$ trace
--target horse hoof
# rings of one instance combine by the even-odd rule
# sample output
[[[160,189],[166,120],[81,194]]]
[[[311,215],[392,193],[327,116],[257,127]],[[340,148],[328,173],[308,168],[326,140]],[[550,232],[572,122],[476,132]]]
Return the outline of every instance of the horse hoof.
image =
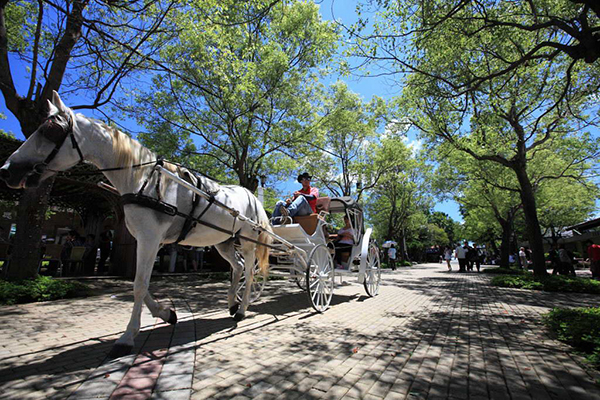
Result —
[[[245,317],[245,315],[240,313],[236,313],[233,317],[234,321],[238,322],[244,319]]]
[[[171,309],[170,308],[170,313],[169,317],[167,321],[169,324],[174,325],[176,324],[178,320],[176,312]]]
[[[232,316],[237,313],[237,312],[239,308],[239,304],[235,303],[237,304],[235,304],[229,308],[230,315]]]
[[[133,348],[133,346],[129,345],[119,344],[115,344],[111,350],[108,356],[109,359],[114,359],[122,357],[130,354]]]

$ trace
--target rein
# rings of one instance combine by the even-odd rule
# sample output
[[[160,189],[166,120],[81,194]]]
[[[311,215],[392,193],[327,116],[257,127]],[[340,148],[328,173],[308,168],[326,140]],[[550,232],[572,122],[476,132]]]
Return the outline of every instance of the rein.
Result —
[[[62,175],[67,176],[77,176],[98,175],[103,173],[103,172],[124,170],[127,169],[133,169],[157,163],[161,159],[156,159],[158,160],[154,160],[142,163],[129,166],[115,167],[99,169],[92,171],[71,172],[67,171],[55,171]]]

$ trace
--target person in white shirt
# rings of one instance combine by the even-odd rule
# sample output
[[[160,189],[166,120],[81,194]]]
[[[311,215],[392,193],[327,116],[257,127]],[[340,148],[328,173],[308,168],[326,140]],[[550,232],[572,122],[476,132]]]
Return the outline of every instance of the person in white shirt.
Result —
[[[521,247],[519,251],[519,259],[521,264],[521,268],[527,270],[528,268],[528,264],[525,249],[524,247]]]
[[[448,271],[452,271],[451,263],[452,255],[452,251],[450,247],[446,247],[444,251],[444,259],[446,260],[448,268]]]
[[[460,273],[466,272],[467,261],[466,256],[468,246],[468,242],[464,241],[464,246],[457,246],[455,250],[455,256],[457,259],[459,263],[459,271],[457,272],[462,272]]]
[[[388,250],[388,258],[390,266],[392,270],[395,270],[396,268],[395,264],[397,251],[393,244],[392,243],[390,247]]]

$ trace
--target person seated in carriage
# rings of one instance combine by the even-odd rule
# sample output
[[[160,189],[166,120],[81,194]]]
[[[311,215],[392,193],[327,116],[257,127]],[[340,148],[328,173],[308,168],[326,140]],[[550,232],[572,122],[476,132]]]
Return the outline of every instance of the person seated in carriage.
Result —
[[[312,176],[306,172],[298,176],[297,181],[302,184],[302,188],[299,190],[293,193],[293,198],[289,198],[277,202],[272,215],[274,223],[282,223],[289,217],[310,215],[312,213],[316,213],[316,206],[319,193],[318,189],[310,185]]]
[[[354,243],[354,230],[351,225],[349,217],[346,215],[344,218],[345,226],[338,231],[336,240],[334,241],[335,247],[335,259],[337,268],[342,269],[343,267],[342,263],[342,259],[346,254],[348,257],[352,250]]]

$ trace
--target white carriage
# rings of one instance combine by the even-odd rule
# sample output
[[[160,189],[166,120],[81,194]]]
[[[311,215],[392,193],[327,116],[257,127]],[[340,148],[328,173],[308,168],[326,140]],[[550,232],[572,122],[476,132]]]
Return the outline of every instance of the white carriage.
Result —
[[[334,291],[336,275],[357,276],[358,282],[363,284],[367,295],[372,297],[378,294],[381,277],[381,268],[378,249],[372,237],[372,228],[364,229],[363,210],[351,197],[322,197],[317,200],[317,213],[291,219],[284,224],[273,226],[274,240],[271,251],[270,268],[272,274],[286,276],[306,292],[313,308],[318,312],[322,312],[329,308]],[[335,234],[329,234],[328,221],[334,213],[348,216],[354,235],[354,242],[345,260],[341,264],[342,268],[336,268],[333,256],[335,252]],[[267,280],[259,274],[256,266],[251,291],[250,303],[259,299]],[[238,296],[242,295],[246,283],[242,279],[237,289]]]

